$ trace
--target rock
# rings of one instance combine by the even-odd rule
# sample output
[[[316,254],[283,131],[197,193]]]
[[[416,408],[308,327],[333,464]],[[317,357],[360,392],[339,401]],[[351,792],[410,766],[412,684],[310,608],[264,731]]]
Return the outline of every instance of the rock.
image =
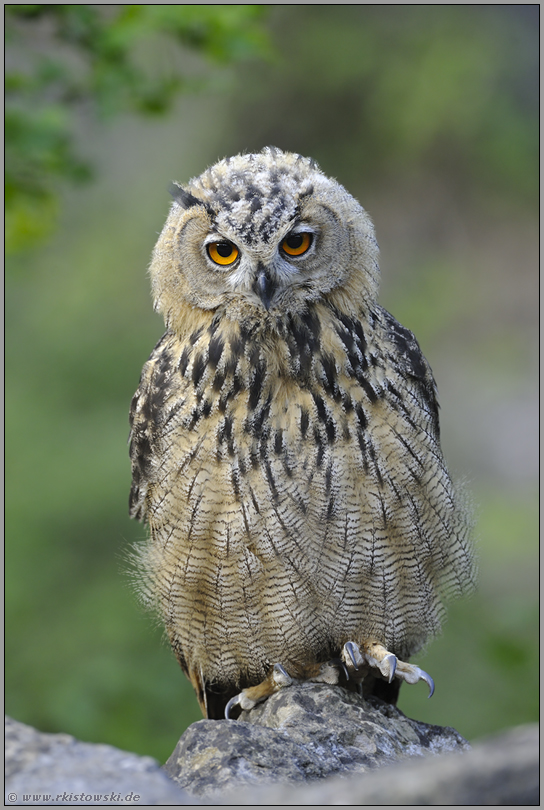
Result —
[[[539,806],[539,727],[537,723],[521,726],[475,744],[472,750],[409,760],[390,765],[373,772],[353,775],[348,778],[334,777],[302,786],[282,785],[271,785],[266,788],[222,794],[221,803],[229,805],[266,805],[311,806],[347,805],[482,806]]]
[[[6,784],[5,805],[32,804],[89,804],[196,805],[195,799],[184,794],[164,773],[154,759],[125,752],[108,745],[81,742],[66,734],[48,734],[6,717],[5,731],[6,739]]]
[[[205,798],[195,798],[182,791],[151,758],[137,756],[106,745],[84,744],[65,734],[45,734],[14,720],[6,719],[6,804],[88,804],[286,806],[309,805],[479,805],[530,806],[539,804],[539,736],[537,724],[520,727],[474,745],[472,750],[456,731],[412,721],[396,709],[373,698],[364,702],[336,687],[308,684],[284,690],[237,721],[200,721],[187,729],[166,767],[181,785]]]
[[[339,687],[310,683],[305,683],[282,690],[249,712],[242,712],[238,721],[220,721],[204,720],[194,723],[183,735],[164,768],[183,789],[197,796],[208,797],[225,789],[282,782],[310,782],[330,776],[366,772],[406,758],[470,749],[468,744],[453,728],[443,728],[408,719],[400,710],[375,698],[364,699]]]

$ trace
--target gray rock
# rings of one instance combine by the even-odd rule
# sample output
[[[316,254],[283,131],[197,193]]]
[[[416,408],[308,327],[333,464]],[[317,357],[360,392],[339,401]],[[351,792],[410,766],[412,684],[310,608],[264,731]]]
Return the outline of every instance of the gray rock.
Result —
[[[66,804],[196,805],[195,799],[184,794],[164,773],[154,759],[125,752],[108,745],[81,742],[66,734],[48,734],[6,717],[5,731],[6,739],[6,778],[5,805]]]
[[[475,744],[471,750],[403,761],[369,773],[352,775],[348,778],[334,777],[302,786],[282,785],[271,785],[265,788],[223,794],[221,802],[228,805],[269,805],[306,806],[352,805],[477,806],[539,806],[539,726],[535,723],[511,729],[501,734]]]
[[[319,805],[483,805],[539,805],[538,725],[523,726],[474,745],[472,751],[455,731],[409,720],[399,711],[376,700],[362,701],[336,688],[309,684],[284,691],[237,721],[200,721],[187,730],[169,761],[168,770],[177,773],[177,781],[207,798],[191,798],[172,782],[153,759],[123,752],[110,746],[82,743],[65,734],[44,734],[16,721],[6,719],[6,804],[26,804],[253,805]]]
[[[375,698],[364,699],[339,687],[306,683],[282,690],[249,712],[243,712],[237,721],[216,721],[204,720],[193,724],[183,735],[165,766],[165,771],[182,787],[194,795],[207,797],[230,788],[284,782],[308,782],[334,775],[366,772],[406,758],[469,749],[469,744],[453,729],[430,725],[409,719],[399,710]]]

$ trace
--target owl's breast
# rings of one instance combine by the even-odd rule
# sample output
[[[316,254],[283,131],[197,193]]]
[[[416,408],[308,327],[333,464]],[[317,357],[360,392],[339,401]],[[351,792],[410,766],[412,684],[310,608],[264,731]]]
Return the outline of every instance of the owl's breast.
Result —
[[[217,659],[234,672],[249,668],[249,661],[281,661],[324,657],[350,638],[375,637],[404,656],[418,647],[427,630],[439,621],[434,582],[448,568],[447,547],[455,516],[451,487],[419,381],[403,378],[397,357],[380,348],[380,341],[358,321],[324,315],[317,309],[303,318],[287,320],[259,333],[235,324],[212,321],[182,342],[167,335],[144,371],[134,415],[133,435],[141,438],[146,517],[151,530],[149,564],[170,633],[177,638],[184,657]]]

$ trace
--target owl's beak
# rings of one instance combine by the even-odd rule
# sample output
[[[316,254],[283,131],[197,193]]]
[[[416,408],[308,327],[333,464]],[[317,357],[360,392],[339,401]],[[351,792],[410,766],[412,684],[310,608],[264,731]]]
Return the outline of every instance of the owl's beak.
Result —
[[[257,270],[258,270],[256,278],[252,288],[253,290],[262,302],[266,310],[269,310],[271,302],[277,289],[277,282],[271,277],[269,269],[259,262]]]

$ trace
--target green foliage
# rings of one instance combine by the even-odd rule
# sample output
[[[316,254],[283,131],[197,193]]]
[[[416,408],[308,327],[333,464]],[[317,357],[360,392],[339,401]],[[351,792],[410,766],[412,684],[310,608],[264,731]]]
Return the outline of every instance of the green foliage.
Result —
[[[209,61],[224,65],[268,53],[268,42],[261,23],[265,7],[257,5],[84,5],[63,4],[15,5],[5,6],[8,59],[6,78],[6,239],[8,250],[19,250],[33,244],[49,234],[57,218],[59,190],[65,180],[80,182],[91,177],[91,166],[79,156],[76,133],[79,118],[102,118],[129,111],[144,115],[163,114],[170,109],[178,93],[199,87],[199,82],[179,60],[184,48],[188,48]],[[163,52],[163,59],[155,58],[159,50]]]

